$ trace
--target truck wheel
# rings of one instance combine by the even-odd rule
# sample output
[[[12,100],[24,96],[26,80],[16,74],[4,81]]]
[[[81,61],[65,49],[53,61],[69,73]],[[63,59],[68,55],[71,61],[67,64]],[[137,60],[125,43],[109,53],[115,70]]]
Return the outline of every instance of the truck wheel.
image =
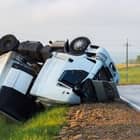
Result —
[[[70,43],[69,49],[70,53],[76,55],[82,55],[85,51],[90,43],[90,40],[86,37],[79,37],[75,39]]]
[[[9,51],[16,50],[19,45],[19,41],[17,39],[14,35],[9,35],[11,34],[3,36],[0,40],[0,55],[1,55]]]

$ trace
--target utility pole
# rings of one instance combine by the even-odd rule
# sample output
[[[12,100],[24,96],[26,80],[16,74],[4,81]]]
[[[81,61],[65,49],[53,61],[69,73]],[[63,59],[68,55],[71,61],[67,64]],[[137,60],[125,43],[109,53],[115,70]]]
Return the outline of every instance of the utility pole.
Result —
[[[127,38],[126,45],[126,82],[128,82],[128,49],[129,45],[128,40]]]

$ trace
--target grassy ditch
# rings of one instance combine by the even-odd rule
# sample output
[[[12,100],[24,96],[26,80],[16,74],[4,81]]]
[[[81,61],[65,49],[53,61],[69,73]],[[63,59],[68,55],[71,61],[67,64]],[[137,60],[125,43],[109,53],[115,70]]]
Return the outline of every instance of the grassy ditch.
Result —
[[[66,124],[66,119],[65,119],[68,108],[65,106],[54,106],[56,107],[51,107],[47,110],[46,111],[39,114],[38,114],[28,121],[24,123],[19,123],[12,122],[8,120],[4,117],[0,117],[0,139],[3,140],[54,140],[54,137],[58,134],[62,127],[62,126]]]

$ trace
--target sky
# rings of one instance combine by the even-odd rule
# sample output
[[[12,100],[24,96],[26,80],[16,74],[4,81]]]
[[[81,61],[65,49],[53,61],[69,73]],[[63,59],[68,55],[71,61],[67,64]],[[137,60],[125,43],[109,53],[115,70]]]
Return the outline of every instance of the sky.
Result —
[[[49,40],[64,40],[69,39],[71,40],[79,36],[85,36],[89,37],[92,43],[106,48],[110,53],[116,63],[125,62],[125,48],[126,40],[128,39],[130,45],[129,48],[129,58],[131,59],[136,57],[136,55],[140,55],[140,7],[140,0],[0,0],[0,36],[7,34],[14,34],[19,40],[24,41],[26,40],[41,41],[44,45],[47,44]]]

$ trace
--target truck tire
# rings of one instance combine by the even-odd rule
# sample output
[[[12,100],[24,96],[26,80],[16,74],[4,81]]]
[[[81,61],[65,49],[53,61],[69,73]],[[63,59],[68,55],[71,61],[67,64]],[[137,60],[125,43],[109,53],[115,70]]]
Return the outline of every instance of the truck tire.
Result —
[[[19,45],[19,41],[17,39],[14,35],[9,35],[11,34],[3,36],[0,40],[0,55],[1,55],[9,51],[11,51],[16,50]]]
[[[90,40],[86,37],[79,37],[75,39],[70,43],[69,49],[70,53],[74,55],[82,55],[85,51],[90,43]]]

